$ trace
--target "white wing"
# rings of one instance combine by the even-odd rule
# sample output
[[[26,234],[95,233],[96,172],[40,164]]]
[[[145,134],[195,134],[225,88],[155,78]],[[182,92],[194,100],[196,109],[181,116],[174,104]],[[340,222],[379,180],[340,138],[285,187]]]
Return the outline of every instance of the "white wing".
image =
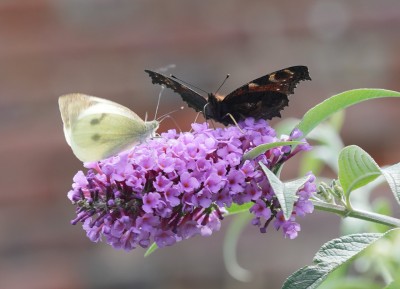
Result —
[[[158,121],[145,122],[136,114],[127,108],[117,103],[96,97],[79,94],[70,94],[59,97],[59,104],[61,115],[64,125],[64,132],[67,142],[71,147],[75,155],[82,161],[97,161],[109,157],[129,148],[133,145],[141,142],[147,138],[153,135],[158,126]]]

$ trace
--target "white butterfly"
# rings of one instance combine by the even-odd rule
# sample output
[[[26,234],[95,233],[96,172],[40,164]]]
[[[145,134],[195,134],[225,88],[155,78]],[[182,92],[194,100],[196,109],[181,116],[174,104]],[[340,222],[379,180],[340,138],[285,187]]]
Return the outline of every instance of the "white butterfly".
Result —
[[[147,122],[143,120],[135,113],[129,109],[117,103],[104,99],[83,94],[76,93],[64,95],[59,97],[59,107],[61,114],[66,141],[71,147],[77,158],[83,162],[96,161],[115,155],[145,140],[150,137],[155,137],[155,132],[159,126],[159,122],[155,120]]]

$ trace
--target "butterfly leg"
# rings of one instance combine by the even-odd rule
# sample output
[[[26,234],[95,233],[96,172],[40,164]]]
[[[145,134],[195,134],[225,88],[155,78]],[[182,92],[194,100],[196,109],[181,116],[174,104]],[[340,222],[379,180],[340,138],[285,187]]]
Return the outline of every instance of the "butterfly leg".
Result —
[[[215,131],[216,128],[215,123],[212,119],[210,120]]]
[[[228,113],[224,116],[229,116],[240,131],[240,132],[244,134],[244,132],[240,127],[235,119],[232,114]]]
[[[209,103],[207,103],[203,108],[203,115],[208,125],[208,121],[206,113],[206,108],[208,104],[209,106]],[[214,129],[216,129],[214,122],[211,120],[212,124]]]
[[[196,122],[200,114],[200,112],[198,112],[193,123],[197,123]],[[190,134],[193,130],[193,129],[192,127],[189,132]]]

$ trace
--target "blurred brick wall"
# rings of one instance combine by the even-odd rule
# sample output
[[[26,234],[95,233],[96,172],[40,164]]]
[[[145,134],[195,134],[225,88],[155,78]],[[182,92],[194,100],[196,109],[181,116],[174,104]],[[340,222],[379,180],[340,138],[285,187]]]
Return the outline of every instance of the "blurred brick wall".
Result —
[[[0,288],[273,288],[278,288],[287,275],[310,261],[318,246],[338,234],[338,219],[322,214],[302,220],[303,231],[297,241],[282,241],[279,233],[270,232],[261,236],[255,228],[248,228],[240,243],[240,261],[255,272],[255,279],[249,284],[238,283],[228,276],[222,264],[222,232],[206,239],[197,238],[163,250],[144,260],[142,249],[131,253],[116,252],[106,245],[90,243],[79,226],[68,225],[75,212],[66,197],[73,174],[82,167],[65,142],[57,104],[57,96],[70,92],[81,92],[114,100],[131,108],[143,117],[147,111],[151,117],[155,110],[159,87],[153,86],[143,70],[156,68],[173,63],[178,67],[172,73],[206,90],[213,92],[228,72],[232,76],[222,90],[228,92],[247,81],[277,69],[298,64],[308,65],[313,81],[300,84],[283,116],[299,117],[313,105],[333,94],[351,88],[374,87],[400,90],[400,2],[366,0],[350,1],[225,1],[33,0],[2,0],[0,5],[0,154],[2,161],[0,180]],[[369,101],[348,110],[343,135],[346,144],[357,144],[363,147],[383,165],[400,160],[398,127],[399,99]],[[161,102],[160,114],[168,112],[182,105],[180,97],[166,91]],[[184,131],[196,114],[188,108],[173,115]],[[162,124],[160,131],[176,126],[168,120]]]

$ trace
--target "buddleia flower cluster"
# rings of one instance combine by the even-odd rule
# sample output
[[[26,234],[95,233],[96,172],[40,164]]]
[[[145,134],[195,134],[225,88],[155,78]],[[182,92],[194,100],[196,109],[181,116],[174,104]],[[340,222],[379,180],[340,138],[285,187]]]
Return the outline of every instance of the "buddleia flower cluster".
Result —
[[[314,176],[310,173],[306,183],[299,190],[292,215],[287,221],[284,217],[278,201],[265,174],[259,166],[260,161],[268,168],[274,170],[300,151],[309,149],[309,144],[299,145],[293,151],[290,146],[277,147],[269,150],[252,160],[243,160],[244,153],[259,145],[298,138],[299,132],[294,132],[291,136],[277,137],[275,132],[266,121],[249,118],[235,126],[214,129],[205,124],[192,124],[192,131],[179,133],[171,130],[132,148],[131,150],[114,157],[99,162],[85,163],[88,172],[79,171],[73,179],[72,189],[68,194],[69,199],[75,204],[77,216],[71,224],[83,223],[83,227],[91,241],[97,242],[102,240],[116,248],[120,248],[128,251],[139,246],[146,248],[154,242],[160,247],[170,246],[177,242],[197,235],[208,236],[219,229],[227,209],[233,204],[253,203],[250,211],[254,216],[252,223],[264,233],[271,222],[276,229],[281,229],[285,237],[295,238],[301,226],[296,222],[296,216],[302,216],[313,211],[313,205],[309,199],[315,191]]]

